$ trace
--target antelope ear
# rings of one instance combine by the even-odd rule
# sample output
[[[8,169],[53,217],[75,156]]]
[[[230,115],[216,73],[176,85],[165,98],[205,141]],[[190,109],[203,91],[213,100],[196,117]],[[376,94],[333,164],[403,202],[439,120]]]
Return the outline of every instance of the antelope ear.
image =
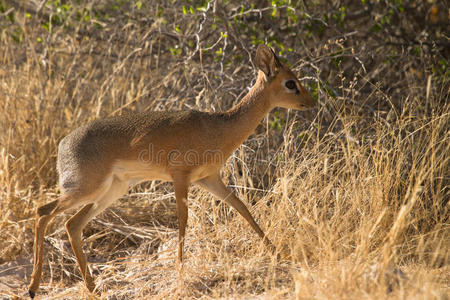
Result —
[[[273,51],[273,50],[268,47],[265,45],[260,45],[257,50],[256,52],[255,59],[255,63],[258,68],[259,69],[264,72],[265,75],[270,78],[271,77],[275,76],[278,72],[281,66],[277,57]]]

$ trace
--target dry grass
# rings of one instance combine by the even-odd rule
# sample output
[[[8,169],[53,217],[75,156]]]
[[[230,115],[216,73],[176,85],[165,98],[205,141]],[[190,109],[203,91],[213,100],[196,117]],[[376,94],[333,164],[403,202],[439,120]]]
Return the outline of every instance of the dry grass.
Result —
[[[333,40],[331,24],[323,36],[313,35],[300,46],[289,36],[284,42],[294,50],[285,55],[297,71],[303,69],[320,104],[318,109],[305,113],[277,110],[265,119],[255,133],[227,162],[222,175],[250,209],[279,251],[282,259],[276,260],[241,217],[203,191],[193,188],[189,200],[189,216],[184,269],[179,273],[176,267],[177,224],[173,192],[170,184],[155,182],[133,188],[129,194],[89,224],[85,230],[85,249],[103,299],[239,298],[244,299],[447,299],[450,292],[449,248],[450,244],[449,209],[449,142],[450,110],[448,73],[434,72],[434,64],[447,54],[444,50],[423,48],[415,57],[409,49],[392,60],[379,56],[399,48],[395,44],[375,47],[374,39],[363,40],[344,34]],[[32,242],[35,208],[57,197],[55,167],[57,144],[64,135],[92,119],[133,111],[178,109],[223,110],[232,106],[245,92],[254,76],[248,55],[254,51],[249,34],[238,25],[218,23],[215,31],[200,30],[200,25],[209,26],[214,18],[222,19],[240,11],[227,7],[227,12],[183,14],[180,7],[157,5],[140,10],[134,5],[124,6],[121,15],[107,7],[115,1],[93,1],[78,6],[111,14],[111,20],[98,25],[93,22],[58,25],[46,32],[41,25],[44,19],[58,12],[50,5],[28,19],[24,9],[34,8],[15,6],[6,0],[2,5],[15,8],[15,22],[1,19],[0,54],[0,262],[0,297],[25,296],[32,265]],[[63,226],[68,214],[55,218],[48,231],[43,282],[38,293],[47,299],[91,299],[81,280]],[[347,60],[335,66],[337,48]],[[308,7],[312,14],[320,15],[322,5]],[[355,24],[349,23],[348,32],[359,32]],[[11,35],[20,28],[19,42]],[[175,30],[173,24],[180,24],[183,34]],[[247,19],[250,25],[264,21]],[[198,36],[201,44],[189,44]],[[282,30],[274,30],[269,33],[281,35]],[[222,29],[228,36],[218,34]]]

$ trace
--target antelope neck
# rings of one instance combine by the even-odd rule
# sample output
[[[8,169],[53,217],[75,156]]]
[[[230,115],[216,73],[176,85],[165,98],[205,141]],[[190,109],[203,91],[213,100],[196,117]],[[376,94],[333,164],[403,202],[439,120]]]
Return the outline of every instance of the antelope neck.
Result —
[[[265,75],[260,71],[255,84],[246,96],[244,96],[240,103],[224,113],[225,118],[228,131],[229,137],[233,137],[233,146],[238,147],[256,128],[267,113],[271,110],[270,99],[270,92],[267,85],[265,82]]]

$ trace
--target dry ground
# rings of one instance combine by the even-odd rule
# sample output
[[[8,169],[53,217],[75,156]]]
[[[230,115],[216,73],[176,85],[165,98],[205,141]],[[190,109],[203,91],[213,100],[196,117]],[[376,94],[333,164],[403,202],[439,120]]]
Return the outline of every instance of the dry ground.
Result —
[[[85,249],[103,299],[182,299],[186,298],[265,299],[450,299],[449,162],[449,8],[446,1],[282,1],[256,1],[254,7],[235,1],[172,1],[167,3],[119,0],[71,1],[0,1],[0,298],[26,297],[31,271],[34,216],[35,207],[58,197],[55,166],[58,141],[72,130],[96,118],[145,110],[194,109],[210,111],[226,110],[236,103],[251,85],[255,74],[251,59],[258,43],[268,42],[287,60],[318,101],[318,108],[309,112],[277,110],[264,119],[256,131],[228,160],[222,176],[246,204],[278,249],[282,259],[276,260],[240,216],[208,194],[193,188],[190,195],[185,267],[180,273],[175,266],[177,231],[174,195],[170,184],[157,182],[139,185],[85,228]],[[63,226],[70,213],[59,216],[48,228],[44,273],[37,299],[93,299],[81,281]]]

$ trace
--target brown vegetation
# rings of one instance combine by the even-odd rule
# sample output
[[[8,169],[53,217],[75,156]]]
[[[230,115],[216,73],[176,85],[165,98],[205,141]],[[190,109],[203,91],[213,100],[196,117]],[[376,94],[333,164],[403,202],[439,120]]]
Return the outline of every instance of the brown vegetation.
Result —
[[[190,1],[165,4],[142,1],[36,1],[0,1],[0,264],[0,297],[25,296],[30,274],[35,207],[57,198],[55,162],[58,142],[73,129],[95,118],[146,110],[226,110],[238,101],[252,83],[254,70],[251,59],[258,43],[269,43],[287,60],[319,102],[318,109],[306,113],[278,109],[268,116],[244,145],[228,160],[223,176],[245,202],[283,257],[278,262],[239,215],[197,188],[190,194],[185,267],[179,276],[175,261],[177,236],[175,204],[171,184],[155,182],[138,186],[88,225],[85,231],[85,251],[104,297],[121,299],[176,298],[278,298],[373,299],[392,298],[445,299],[450,292],[449,257],[449,129],[450,122],[449,79],[448,4],[444,1],[312,1],[308,4],[258,1],[254,8],[235,1]],[[51,299],[90,297],[81,280],[63,226],[68,214],[58,216],[49,228],[46,240],[46,261],[40,294]]]

